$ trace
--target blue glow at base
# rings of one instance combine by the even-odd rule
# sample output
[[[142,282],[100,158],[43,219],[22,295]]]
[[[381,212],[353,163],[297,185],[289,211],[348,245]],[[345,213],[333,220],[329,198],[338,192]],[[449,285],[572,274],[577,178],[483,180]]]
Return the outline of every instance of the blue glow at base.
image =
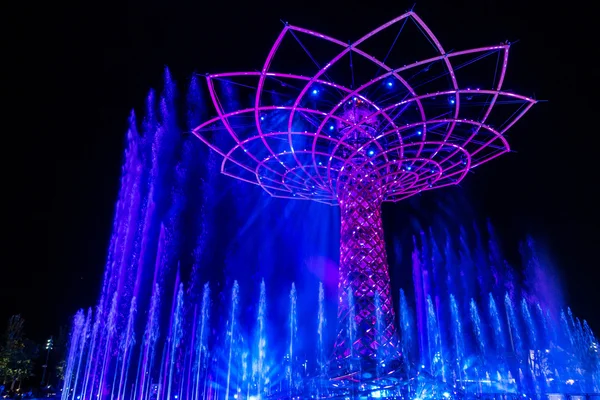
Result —
[[[220,160],[196,139],[182,136],[203,117],[204,105],[197,82],[193,79],[184,99],[167,72],[162,96],[150,93],[144,118],[131,118],[118,201],[99,301],[95,308],[79,311],[74,318],[62,400],[81,399],[167,400],[214,399],[402,398],[408,400],[486,398],[501,394],[532,399],[542,394],[600,392],[600,362],[597,340],[590,328],[563,306],[532,242],[523,245],[523,277],[504,261],[491,228],[486,232],[440,224],[434,216],[412,217],[414,229],[389,215],[385,233],[394,239],[387,251],[394,277],[396,317],[402,345],[401,374],[384,378],[380,368],[389,368],[387,361],[363,372],[361,384],[351,385],[331,380],[333,366],[328,363],[335,335],[339,220],[338,209],[310,202],[275,199],[257,188],[219,174]],[[186,106],[187,121],[178,121],[176,103]],[[413,221],[421,219],[433,226],[424,228]],[[278,116],[269,114],[267,124]]]

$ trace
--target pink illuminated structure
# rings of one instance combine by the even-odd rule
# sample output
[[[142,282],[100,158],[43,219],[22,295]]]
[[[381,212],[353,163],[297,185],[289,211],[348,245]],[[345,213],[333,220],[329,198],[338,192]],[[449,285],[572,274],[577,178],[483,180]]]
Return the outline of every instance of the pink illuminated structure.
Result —
[[[536,103],[534,99],[504,91],[503,87],[510,44],[447,52],[430,30],[414,12],[407,12],[350,44],[313,31],[286,24],[259,71],[214,74],[206,76],[208,87],[217,115],[193,130],[194,134],[223,157],[221,173],[260,186],[273,197],[311,200],[341,207],[341,252],[339,274],[338,334],[334,350],[334,360],[355,358],[384,361],[398,358],[401,352],[396,335],[381,215],[381,202],[395,202],[428,190],[458,184],[470,170],[509,151],[505,133]],[[433,50],[418,61],[402,59],[402,55],[418,47],[414,41],[394,52],[396,42],[408,22]],[[383,46],[376,41],[390,34],[395,39],[390,50],[377,56]],[[299,69],[303,74],[289,72]]]

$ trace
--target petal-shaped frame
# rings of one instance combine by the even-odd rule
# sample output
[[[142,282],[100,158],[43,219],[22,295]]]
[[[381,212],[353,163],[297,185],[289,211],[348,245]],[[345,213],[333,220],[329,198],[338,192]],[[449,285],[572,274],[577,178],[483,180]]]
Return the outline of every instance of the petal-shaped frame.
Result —
[[[423,191],[459,183],[470,170],[511,150],[504,134],[537,102],[531,98],[502,90],[506,73],[510,44],[504,44],[447,53],[432,32],[414,12],[408,12],[377,28],[353,43],[347,43],[307,29],[287,24],[277,38],[260,72],[240,72],[207,75],[207,86],[218,115],[194,129],[193,133],[223,157],[221,168],[222,173],[260,186],[274,197],[312,200],[333,205],[338,204],[338,195],[343,189],[342,174],[349,170],[356,171],[368,168],[372,183],[383,187],[384,201],[399,201]],[[361,45],[369,40],[375,40],[378,34],[408,20],[412,20],[436,49],[436,56],[394,69],[362,49]],[[272,63],[285,37],[302,34],[334,44],[340,50],[311,77],[271,70]],[[456,60],[469,55],[476,60],[497,52],[500,62],[499,73],[491,87],[482,89],[460,88],[456,72],[462,65],[454,66]],[[376,66],[381,73],[355,89],[332,81],[327,73],[347,55],[360,57]],[[216,80],[251,79],[255,81],[254,106],[226,112],[215,87]],[[357,98],[373,111],[368,119],[381,119],[386,127],[359,148],[349,142],[349,136],[364,129],[363,125],[346,120],[340,110]],[[446,90],[419,93],[419,85],[411,81],[410,74],[440,62],[448,83]],[[266,105],[264,99],[265,87],[269,79],[293,82],[298,89],[295,99],[286,104]],[[391,104],[382,104],[369,96],[369,91],[389,79],[401,84],[405,96]],[[337,102],[325,112],[322,105],[309,107],[306,100],[315,86],[338,92]],[[520,107],[503,121],[499,129],[494,127],[487,121],[494,108],[507,103],[516,104]],[[461,107],[475,96],[485,97],[479,117],[475,119],[461,118]],[[255,132],[244,138],[229,120],[245,116],[254,119]],[[286,113],[286,122],[266,129],[261,121],[265,112]],[[214,141],[214,127],[218,124],[232,137],[234,144],[225,148]],[[444,115],[435,115],[437,100],[451,97],[453,108]],[[295,129],[299,116],[316,121],[311,131]],[[331,135],[328,131],[334,124],[351,126],[339,135]],[[371,148],[374,155],[356,166],[356,157],[364,153]],[[272,145],[273,140],[288,141],[283,150]],[[415,108],[414,118],[404,118],[407,108]],[[304,148],[294,148],[298,138],[303,139]]]

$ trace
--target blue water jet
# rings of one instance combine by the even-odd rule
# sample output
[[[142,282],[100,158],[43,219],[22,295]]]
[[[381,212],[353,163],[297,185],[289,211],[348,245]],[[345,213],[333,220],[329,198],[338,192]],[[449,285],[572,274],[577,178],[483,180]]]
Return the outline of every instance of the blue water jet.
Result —
[[[144,118],[130,114],[122,172],[104,274],[96,307],[76,314],[72,323],[62,400],[166,400],[287,398],[308,393],[316,398],[332,397],[339,388],[325,376],[332,375],[329,350],[337,332],[326,321],[335,320],[339,231],[337,209],[310,202],[286,202],[266,196],[263,191],[222,178],[216,156],[186,134],[206,113],[198,79],[192,78],[186,96],[181,96],[168,70],[162,92],[149,92]],[[405,382],[411,382],[393,393],[380,388],[371,392],[372,397],[395,396],[408,399],[431,397],[456,398],[498,393],[534,396],[545,393],[595,392],[600,384],[599,342],[585,321],[581,321],[549,295],[556,291],[531,240],[523,244],[525,281],[519,279],[519,270],[505,262],[490,224],[487,232],[467,226],[439,225],[411,230],[413,241],[403,239],[392,217],[385,233],[394,236],[395,250],[403,252],[390,267],[398,282],[396,303]],[[384,365],[360,373],[372,375],[375,383],[385,372]],[[357,326],[352,323],[345,327],[352,342],[357,336]],[[367,388],[351,387],[353,396],[363,396]],[[265,124],[282,117],[275,113],[264,120]],[[231,101],[235,101],[237,88],[229,88]],[[351,294],[349,312],[356,312]]]

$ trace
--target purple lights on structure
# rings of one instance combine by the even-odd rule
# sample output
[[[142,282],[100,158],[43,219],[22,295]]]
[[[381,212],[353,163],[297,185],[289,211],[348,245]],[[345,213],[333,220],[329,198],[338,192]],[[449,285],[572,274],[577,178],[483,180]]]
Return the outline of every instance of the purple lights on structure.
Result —
[[[409,12],[375,29],[351,44],[313,31],[286,24],[273,46],[260,72],[243,72],[206,75],[207,85],[218,115],[193,129],[194,134],[223,157],[221,173],[260,186],[274,197],[304,199],[341,206],[341,230],[338,322],[339,326],[334,357],[338,359],[353,356],[379,360],[399,357],[381,218],[381,203],[399,201],[424,191],[460,183],[469,170],[510,150],[504,134],[536,103],[534,99],[503,90],[510,44],[505,44],[447,53],[430,30],[415,13]],[[369,46],[391,28],[400,28],[400,33],[410,19],[433,46],[435,54],[410,64],[394,65],[388,58],[390,52],[382,59],[370,54]],[[487,88],[464,88],[458,77],[458,71],[491,55],[496,53],[499,69],[493,71],[494,78]],[[297,41],[318,69],[310,76],[290,73],[297,58],[278,56],[288,39]],[[230,92],[219,87],[222,82],[250,89],[248,107],[238,103],[234,109],[226,109],[222,98]],[[331,48],[332,53],[317,60],[303,44],[304,40],[322,42],[322,48]],[[498,111],[508,105],[512,112]]]
[[[287,24],[270,52],[261,72],[249,72],[214,74],[207,76],[208,87],[218,115],[193,130],[196,135],[224,158],[221,168],[223,173],[258,185],[275,197],[302,198],[334,204],[338,202],[340,176],[347,165],[371,147],[378,150],[376,158],[365,161],[376,167],[377,183],[385,188],[384,201],[398,201],[425,190],[458,183],[469,170],[510,150],[504,133],[536,103],[534,99],[502,90],[510,44],[446,53],[430,30],[414,13],[409,12],[378,28],[352,44],[347,44],[324,35]],[[386,29],[409,18],[413,19],[435,44],[439,55],[398,68],[392,68],[360,49],[361,44]],[[285,36],[303,33],[338,45],[341,51],[312,77],[272,71],[270,67]],[[484,56],[491,52],[498,52],[503,62],[496,83],[488,89],[459,88],[452,61],[466,55]],[[378,66],[382,74],[353,89],[329,80],[327,72],[348,53],[353,53]],[[225,111],[214,82],[228,80],[235,84],[237,78],[255,82],[254,107]],[[450,77],[447,89],[419,94],[408,78],[402,77],[441,62],[445,67],[444,75]],[[402,100],[396,102],[371,100],[369,93],[383,82],[391,83],[393,78],[403,88]],[[505,120],[500,130],[485,123],[494,109],[507,102],[522,104],[521,110]],[[266,86],[273,81],[287,88],[296,85],[297,91],[295,98],[287,103],[269,104]],[[461,105],[475,96],[487,99],[476,103],[480,119],[470,119],[461,113]],[[242,117],[255,120],[254,132],[240,132],[232,121]],[[225,130],[232,140],[231,146],[224,147],[214,142],[214,131]],[[264,129],[264,114],[276,111],[283,121],[268,129]],[[452,106],[450,111],[436,115],[434,108],[440,98],[451,99],[445,102]],[[325,89],[329,95],[337,95],[336,101],[323,99]],[[410,106],[417,108],[417,113],[407,114],[405,109]],[[307,121],[312,130],[297,130],[298,125],[307,126]],[[351,139],[359,135],[364,139],[358,143]],[[283,146],[273,146],[273,142],[288,142]],[[432,176],[430,170],[435,167],[437,172]],[[356,111],[349,113],[348,105]],[[376,124],[378,129],[366,128]],[[323,90],[313,89],[317,84]]]
[[[348,179],[354,183],[347,185],[348,189],[340,200],[341,216],[341,240],[339,278],[338,332],[334,348],[334,357],[340,359],[355,356],[386,360],[399,357],[399,351],[394,322],[394,314],[381,216],[382,191],[370,189],[370,181],[362,176]]]

